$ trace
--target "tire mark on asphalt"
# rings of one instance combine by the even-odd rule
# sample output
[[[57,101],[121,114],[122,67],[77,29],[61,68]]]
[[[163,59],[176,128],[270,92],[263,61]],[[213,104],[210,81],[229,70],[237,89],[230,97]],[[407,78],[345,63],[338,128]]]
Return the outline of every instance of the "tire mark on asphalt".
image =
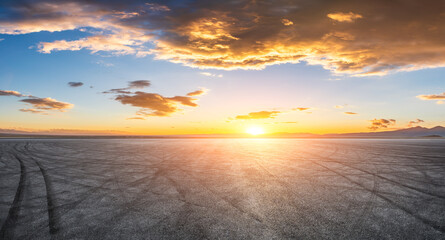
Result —
[[[47,200],[47,208],[48,212],[49,230],[51,235],[52,235],[56,234],[59,230],[59,217],[56,212],[55,209],[56,208],[55,204],[54,191],[48,175],[46,171],[47,170],[43,168],[40,163],[33,159],[38,166],[43,176],[43,177],[45,184]]]
[[[335,154],[336,150],[335,152],[328,156],[322,156],[318,154],[310,152],[306,152],[310,155],[317,156],[317,157],[329,159],[330,161],[356,170],[360,171],[367,174],[375,176],[381,179],[385,180],[398,186],[402,186],[409,189],[428,195],[436,197],[441,199],[445,199],[445,196],[421,189],[410,185],[406,184],[400,182],[381,175],[377,174],[371,172],[351,165],[332,159],[331,156]]]
[[[14,157],[20,164],[20,178],[19,182],[13,202],[10,208],[6,219],[2,226],[1,230],[0,231],[0,235],[1,239],[13,239],[14,235],[14,230],[18,219],[21,206],[21,203],[23,199],[24,188],[24,184],[26,179],[26,169],[24,165],[22,160],[15,154],[14,153]]]
[[[445,226],[441,226],[434,222],[428,219],[423,218],[423,217],[418,215],[414,212],[407,208],[395,202],[389,198],[377,192],[374,192],[373,194],[386,201],[397,208],[401,210],[407,214],[413,217],[424,224],[429,226],[438,231],[442,233],[445,233]],[[315,161],[312,161],[313,163],[318,165],[344,178],[354,184],[362,188],[362,189],[372,193],[372,191],[372,190],[367,188],[367,187],[343,174],[326,166]]]
[[[32,154],[30,150],[30,143],[28,142],[23,146],[22,150],[19,150],[16,146],[16,150],[23,154],[32,160],[38,167],[43,178],[45,186],[46,192],[47,207],[48,217],[48,222],[49,232],[51,236],[58,232],[59,228],[59,219],[57,214],[55,211],[55,204],[54,191],[50,180],[45,168],[34,158],[33,159]]]

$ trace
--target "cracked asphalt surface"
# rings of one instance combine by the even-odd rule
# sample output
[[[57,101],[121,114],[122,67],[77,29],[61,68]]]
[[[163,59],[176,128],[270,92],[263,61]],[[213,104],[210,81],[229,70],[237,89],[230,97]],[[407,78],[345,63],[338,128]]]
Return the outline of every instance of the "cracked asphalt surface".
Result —
[[[2,139],[0,143],[0,239],[445,239],[445,140],[440,140],[278,139],[10,139]]]

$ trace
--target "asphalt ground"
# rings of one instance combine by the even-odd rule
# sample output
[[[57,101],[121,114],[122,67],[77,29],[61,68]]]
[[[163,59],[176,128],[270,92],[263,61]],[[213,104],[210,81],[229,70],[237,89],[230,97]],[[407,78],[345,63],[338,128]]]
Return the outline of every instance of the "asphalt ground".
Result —
[[[445,140],[436,140],[284,139],[101,139],[24,139],[14,140],[2,139],[0,145],[0,239],[445,239]]]

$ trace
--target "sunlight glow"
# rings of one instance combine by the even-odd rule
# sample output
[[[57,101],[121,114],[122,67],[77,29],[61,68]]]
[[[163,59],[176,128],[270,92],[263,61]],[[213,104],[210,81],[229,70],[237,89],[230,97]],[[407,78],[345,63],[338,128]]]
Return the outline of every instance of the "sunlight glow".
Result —
[[[263,134],[265,133],[263,129],[263,128],[256,126],[252,126],[246,129],[246,133],[253,135],[258,135]]]

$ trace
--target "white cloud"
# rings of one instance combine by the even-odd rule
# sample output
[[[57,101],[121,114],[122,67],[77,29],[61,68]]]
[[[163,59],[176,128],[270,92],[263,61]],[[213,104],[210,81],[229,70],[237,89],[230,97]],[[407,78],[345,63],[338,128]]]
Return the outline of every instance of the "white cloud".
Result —
[[[221,78],[224,76],[221,74],[216,74],[208,72],[200,72],[199,74],[210,77],[217,77]]]

